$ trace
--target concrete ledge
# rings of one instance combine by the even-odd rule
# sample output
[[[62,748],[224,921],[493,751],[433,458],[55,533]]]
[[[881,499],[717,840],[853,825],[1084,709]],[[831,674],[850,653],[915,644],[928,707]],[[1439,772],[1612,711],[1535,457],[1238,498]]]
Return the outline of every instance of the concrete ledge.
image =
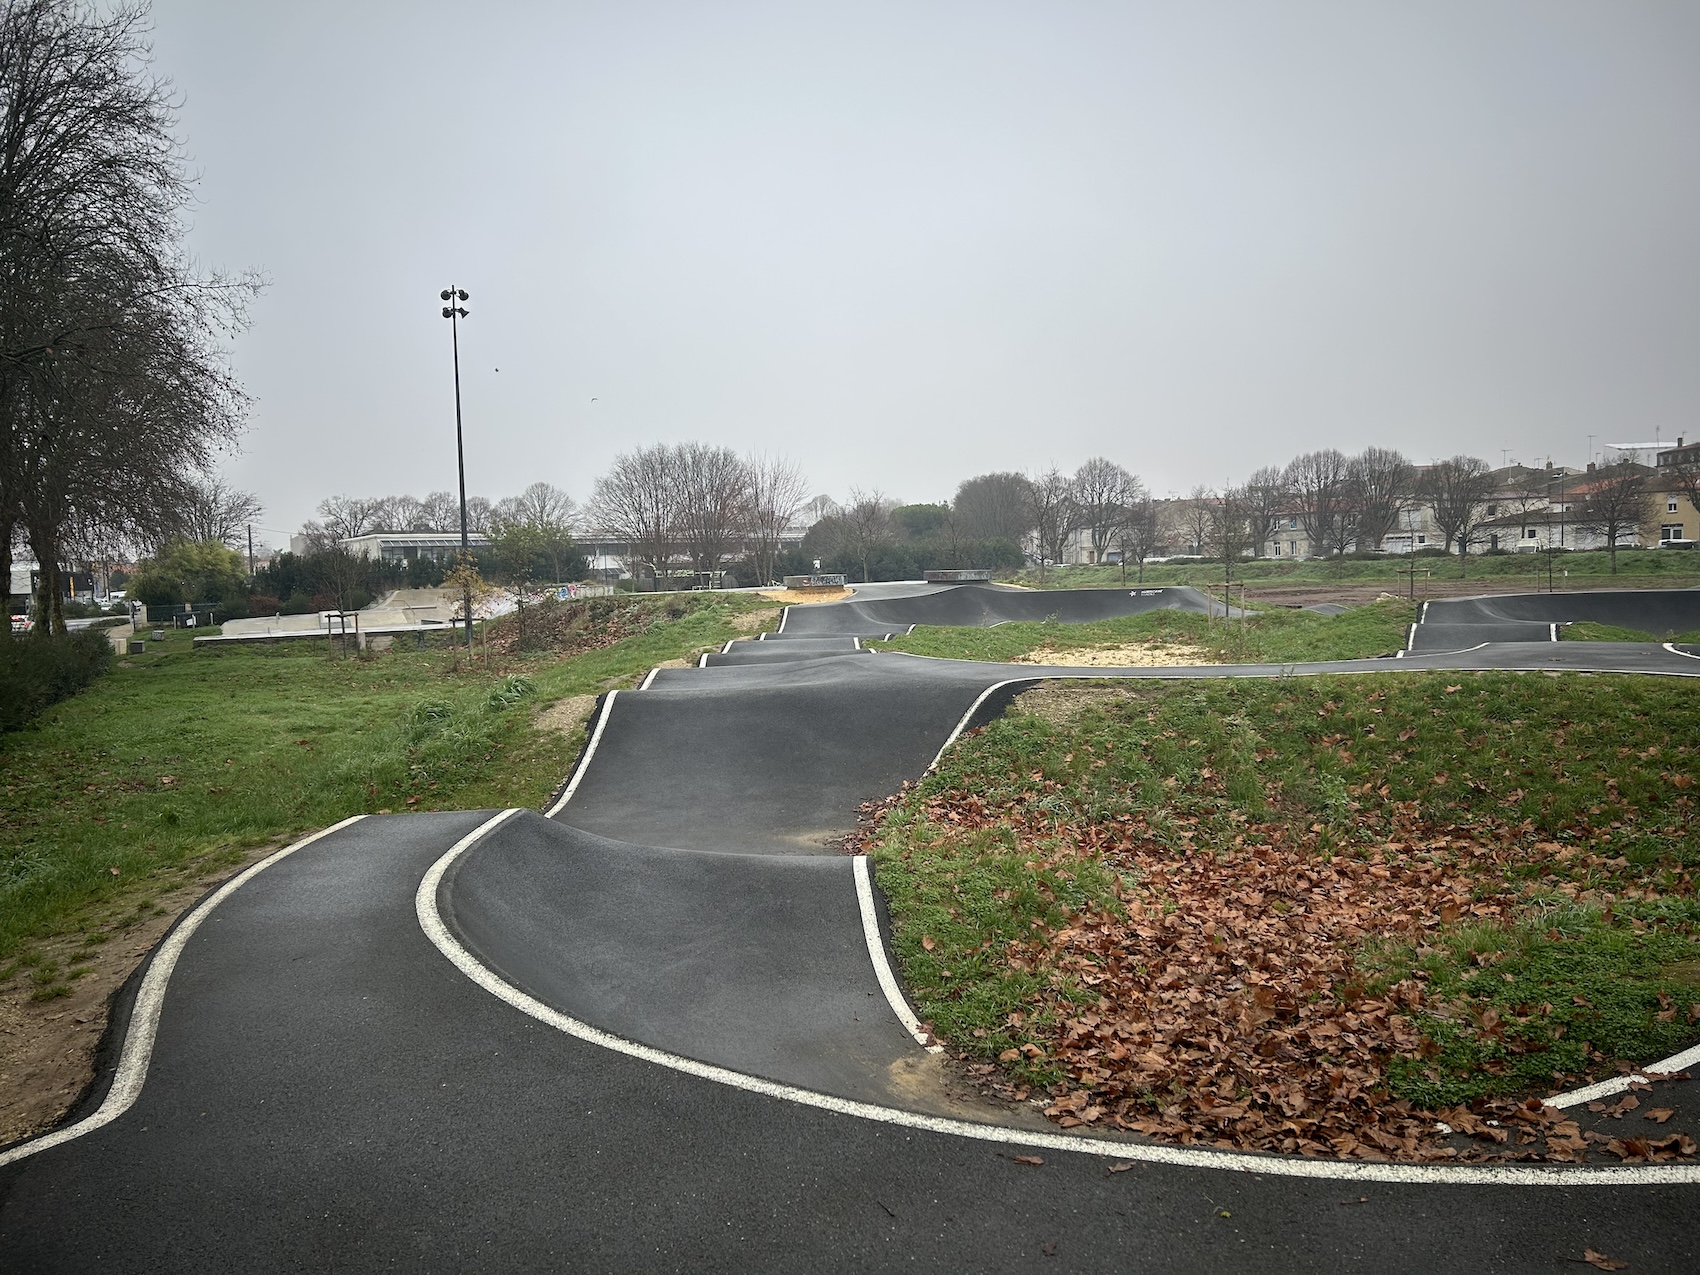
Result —
[[[794,590],[823,589],[839,590],[847,587],[847,577],[843,574],[822,574],[785,576],[783,580],[785,588]]]
[[[992,572],[988,569],[961,569],[959,570],[930,570],[923,573],[924,580],[928,583],[988,583],[992,581]]]

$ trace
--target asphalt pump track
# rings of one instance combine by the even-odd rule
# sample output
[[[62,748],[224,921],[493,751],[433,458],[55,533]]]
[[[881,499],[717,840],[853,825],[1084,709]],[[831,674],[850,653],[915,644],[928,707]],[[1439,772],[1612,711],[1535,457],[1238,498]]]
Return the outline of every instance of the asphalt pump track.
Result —
[[[954,1083],[904,1000],[887,958],[884,915],[867,862],[836,852],[861,806],[923,773],[961,731],[997,716],[1022,687],[1052,678],[1281,676],[1433,668],[1700,674],[1700,657],[1660,645],[1504,641],[1453,653],[1300,665],[1088,670],[936,660],[863,650],[861,639],[924,624],[1098,618],[1161,606],[1218,606],[1194,590],[1031,592],[978,586],[884,588],[841,603],[788,610],[779,629],[601,698],[581,762],[546,812],[494,811],[354,819],[253,867],[187,914],[128,987],[113,1016],[111,1066],[61,1130],[0,1152],[0,1270],[713,1269],[1101,1269],[1115,1262],[1178,1269],[1351,1267],[1539,1269],[1574,1262],[1585,1244],[1649,1269],[1695,1268],[1691,1215],[1699,1172],[1689,1166],[1406,1166],[1303,1160],[1077,1137],[986,1105]]]

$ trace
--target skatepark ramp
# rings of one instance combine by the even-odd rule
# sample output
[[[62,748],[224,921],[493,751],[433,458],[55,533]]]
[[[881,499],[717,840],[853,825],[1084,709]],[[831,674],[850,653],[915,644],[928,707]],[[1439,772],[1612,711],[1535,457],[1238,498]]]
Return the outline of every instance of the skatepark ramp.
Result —
[[[1561,627],[1576,622],[1594,622],[1644,633],[1659,641],[1700,629],[1700,589],[1678,590],[1605,590],[1569,593],[1537,593],[1434,600],[1425,604],[1418,623],[1413,626],[1409,646],[1411,652],[1461,651],[1486,643],[1558,641]]]
[[[918,625],[983,627],[1012,622],[1053,622],[1076,624],[1124,617],[1158,609],[1175,609],[1222,615],[1229,609],[1196,588],[1182,587],[1119,589],[1029,590],[982,584],[959,584],[932,589],[912,587],[906,595],[882,597],[863,586],[852,599],[836,603],[787,608],[775,638],[812,637],[878,637],[905,632]]]

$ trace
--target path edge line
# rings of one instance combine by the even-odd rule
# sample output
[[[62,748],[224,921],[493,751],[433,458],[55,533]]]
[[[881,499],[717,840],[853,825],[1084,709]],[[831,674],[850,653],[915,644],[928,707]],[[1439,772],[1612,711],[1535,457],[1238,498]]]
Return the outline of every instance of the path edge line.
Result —
[[[559,799],[545,813],[545,817],[552,818],[569,802],[585,774],[596,751],[610,715],[618,690],[611,690],[605,695],[597,723],[577,767]]]
[[[853,856],[853,874],[866,945],[879,984],[893,1013],[910,1036],[930,1053],[942,1053],[943,1046],[933,1041],[908,1002],[897,982],[880,931],[872,888],[871,871],[868,857],[864,854]]]
[[[167,986],[179,957],[199,926],[217,906],[256,875],[307,846],[368,817],[363,814],[350,817],[292,843],[243,870],[190,911],[153,952],[132,1008],[127,1033],[110,1088],[98,1109],[82,1120],[0,1152],[0,1168],[90,1133],[117,1119],[132,1107],[141,1094],[149,1066]]]
[[[415,896],[416,915],[425,935],[460,972],[488,993],[531,1018],[586,1043],[728,1087],[837,1114],[920,1131],[990,1143],[1093,1155],[1116,1160],[1297,1178],[1432,1185],[1508,1185],[1550,1187],[1700,1184],[1700,1165],[1562,1166],[1415,1165],[1288,1158],[1262,1154],[1131,1142],[1018,1129],[911,1112],[838,1097],[767,1080],[628,1040],[566,1015],[504,981],[460,944],[439,916],[436,900],[442,878],[457,858],[493,827],[520,810],[513,808],[485,823],[437,860],[424,875]]]

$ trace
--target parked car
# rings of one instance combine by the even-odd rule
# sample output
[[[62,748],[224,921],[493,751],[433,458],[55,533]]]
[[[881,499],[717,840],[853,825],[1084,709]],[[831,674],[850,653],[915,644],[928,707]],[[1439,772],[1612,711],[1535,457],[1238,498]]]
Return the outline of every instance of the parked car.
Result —
[[[10,627],[12,633],[27,633],[33,629],[33,622],[27,615],[13,614],[10,618]]]

